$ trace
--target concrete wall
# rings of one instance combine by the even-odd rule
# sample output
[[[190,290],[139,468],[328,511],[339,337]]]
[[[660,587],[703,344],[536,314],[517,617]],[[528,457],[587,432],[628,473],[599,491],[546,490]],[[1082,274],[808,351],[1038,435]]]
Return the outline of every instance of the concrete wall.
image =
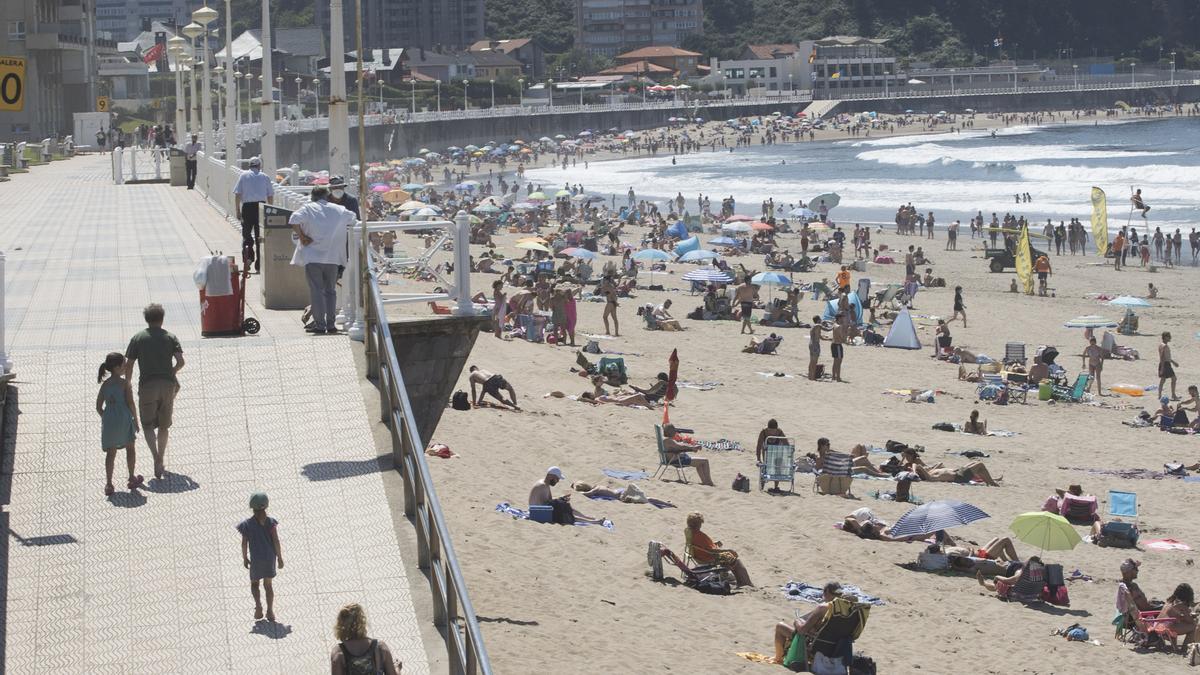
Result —
[[[518,138],[529,140],[560,134],[573,136],[583,129],[607,130],[611,128],[641,130],[666,125],[668,117],[679,116],[701,117],[707,120],[720,120],[740,116],[768,115],[776,110],[791,115],[807,107],[805,103],[764,102],[750,105],[648,110],[616,110],[600,112],[550,112],[493,118],[451,119],[366,127],[366,160],[373,161],[414,156],[421,147],[439,151],[449,146],[482,145],[493,140],[503,142]],[[1119,99],[1135,105],[1140,102],[1200,102],[1200,86],[1188,86],[1115,90],[946,96],[937,98],[908,98],[845,100],[836,108],[836,112],[874,111],[896,113],[909,109],[922,112],[955,111],[972,108],[982,112],[1025,112],[1037,110],[1110,107]],[[303,168],[318,170],[328,166],[328,134],[322,131],[277,136],[277,151],[281,167],[297,163]],[[258,143],[244,145],[243,156],[259,154]],[[351,143],[356,146],[356,129],[351,129]],[[357,164],[357,157],[352,155],[351,162]]]

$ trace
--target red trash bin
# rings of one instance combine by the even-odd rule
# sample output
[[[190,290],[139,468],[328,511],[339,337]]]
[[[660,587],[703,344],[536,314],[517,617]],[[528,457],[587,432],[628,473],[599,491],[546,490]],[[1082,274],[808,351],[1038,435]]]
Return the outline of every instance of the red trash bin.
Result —
[[[242,291],[240,281],[240,276],[236,263],[231,265],[231,274],[232,294],[224,296],[208,297],[203,289],[199,290],[200,297],[201,336],[242,335],[243,331],[242,318]]]

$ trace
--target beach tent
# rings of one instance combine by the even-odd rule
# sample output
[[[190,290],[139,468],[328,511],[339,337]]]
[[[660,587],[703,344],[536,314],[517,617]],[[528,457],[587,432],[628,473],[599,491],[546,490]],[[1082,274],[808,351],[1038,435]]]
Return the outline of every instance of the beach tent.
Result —
[[[883,347],[907,349],[921,349],[921,345],[919,340],[911,317],[906,307],[896,317],[889,332],[884,341]]]
[[[694,236],[679,242],[674,249],[676,256],[681,256],[691,251],[699,250],[700,244],[698,237]]]
[[[666,233],[669,235],[681,240],[688,238],[688,234],[686,226],[682,221],[677,221],[675,224],[667,228]]]
[[[851,306],[854,321],[856,325],[863,323],[863,308],[859,297],[856,292],[850,292],[847,297]],[[838,300],[829,300],[826,304],[822,317],[826,321],[831,321],[835,319],[838,309]]]

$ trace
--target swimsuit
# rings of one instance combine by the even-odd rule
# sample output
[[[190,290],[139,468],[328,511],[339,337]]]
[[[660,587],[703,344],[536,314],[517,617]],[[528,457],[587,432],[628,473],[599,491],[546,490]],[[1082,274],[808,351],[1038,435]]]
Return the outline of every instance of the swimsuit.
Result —
[[[1173,378],[1175,375],[1172,364],[1168,361],[1159,363],[1158,374],[1160,378]]]
[[[753,302],[749,301],[741,301],[740,303],[741,311],[743,319],[748,318],[751,313],[753,309]]]
[[[831,343],[831,353],[833,358],[837,359],[842,357],[844,353],[844,348],[842,344],[838,343]]]
[[[493,374],[482,386],[483,393],[499,397],[501,389],[507,389],[509,385],[503,377],[498,374]]]

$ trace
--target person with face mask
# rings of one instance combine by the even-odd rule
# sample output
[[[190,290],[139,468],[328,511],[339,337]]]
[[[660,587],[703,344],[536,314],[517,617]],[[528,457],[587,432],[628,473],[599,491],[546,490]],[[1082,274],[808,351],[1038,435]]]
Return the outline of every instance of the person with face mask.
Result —
[[[243,264],[247,267],[253,262],[256,273],[261,267],[256,254],[260,238],[259,203],[272,204],[274,191],[272,179],[261,171],[261,159],[256,156],[249,160],[249,170],[243,172],[235,184],[233,191],[235,195],[235,212],[241,225],[243,248]]]
[[[357,219],[361,219],[358,200],[346,191],[346,182],[344,177],[335,175],[330,178],[329,185],[330,192],[329,203],[339,205],[353,213]]]

